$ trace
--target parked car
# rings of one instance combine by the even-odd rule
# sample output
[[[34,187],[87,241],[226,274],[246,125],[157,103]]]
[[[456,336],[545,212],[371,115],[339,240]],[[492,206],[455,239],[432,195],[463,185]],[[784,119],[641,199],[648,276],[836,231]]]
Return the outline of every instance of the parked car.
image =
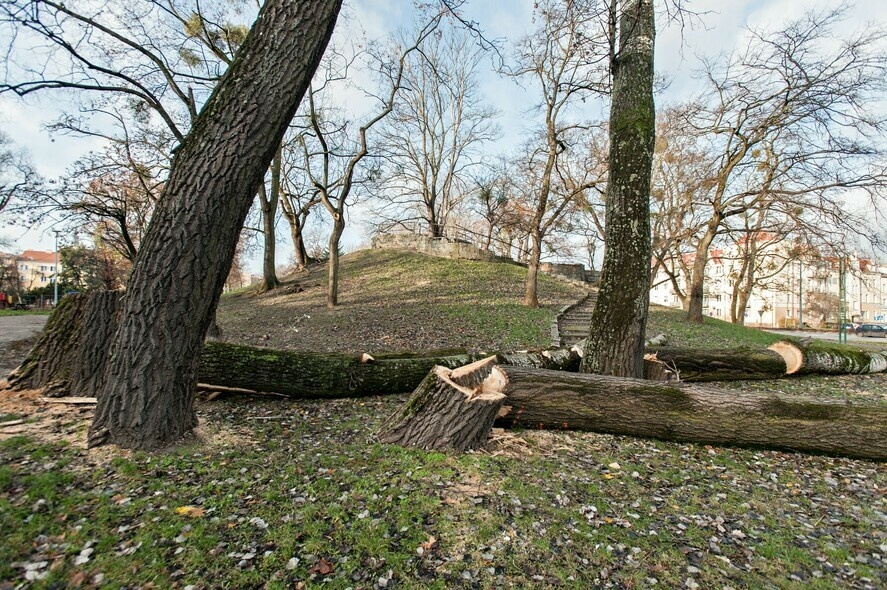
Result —
[[[861,324],[856,328],[855,333],[857,336],[872,337],[887,338],[887,327],[876,324]]]

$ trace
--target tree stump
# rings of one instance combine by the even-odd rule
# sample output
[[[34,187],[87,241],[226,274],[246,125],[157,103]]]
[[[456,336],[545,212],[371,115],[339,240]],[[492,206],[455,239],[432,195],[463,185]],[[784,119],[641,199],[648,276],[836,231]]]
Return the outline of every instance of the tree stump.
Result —
[[[489,357],[453,370],[440,366],[435,367],[414,392],[407,403],[383,425],[379,437],[382,442],[419,447],[428,450],[442,450],[449,449],[460,451],[484,446],[505,396],[502,392],[501,372],[491,371],[496,362],[496,357]]]
[[[118,291],[94,291],[94,292],[66,295],[59,303],[34,346],[20,366],[11,373],[8,379],[9,387],[17,390],[28,389],[43,389],[46,397],[71,396],[95,397],[103,382],[105,368],[116,327],[122,293]]]

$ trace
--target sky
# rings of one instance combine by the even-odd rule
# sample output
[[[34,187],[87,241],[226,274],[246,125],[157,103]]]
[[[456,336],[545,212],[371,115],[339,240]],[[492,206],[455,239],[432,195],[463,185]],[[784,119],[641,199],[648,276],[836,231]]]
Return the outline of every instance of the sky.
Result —
[[[658,106],[692,97],[698,86],[693,76],[698,66],[697,56],[728,52],[742,40],[747,26],[773,28],[811,8],[821,9],[845,4],[836,0],[684,0],[684,4],[699,14],[682,28],[673,23],[668,24],[661,11],[657,14],[656,71],[671,82],[657,98]],[[19,145],[27,150],[38,172],[46,178],[58,177],[78,157],[100,145],[94,140],[66,137],[53,137],[44,129],[66,105],[62,95],[48,94],[23,100],[0,95],[0,127]],[[532,122],[533,99],[529,91],[491,72],[480,77],[483,94],[501,113],[498,121],[503,137],[488,150],[503,154],[519,144]],[[532,26],[533,0],[469,0],[464,9],[464,16],[477,23],[487,38],[499,40],[506,56],[509,43],[524,35]],[[341,38],[352,30],[363,29],[369,39],[378,38],[409,25],[415,14],[414,0],[345,0],[344,14],[347,20],[340,19],[337,35]],[[27,228],[0,224],[0,237],[13,241],[13,250],[36,249],[53,250],[55,237],[49,227]],[[848,33],[870,22],[887,23],[887,3],[883,0],[860,0],[852,5],[843,27]],[[343,241],[347,251],[367,241],[359,227],[361,212],[359,207],[351,211],[350,226]],[[278,262],[283,264],[292,252],[283,221],[278,229]],[[250,260],[249,269],[259,273],[261,264],[258,253]],[[588,106],[599,115],[606,112],[607,105],[600,103]],[[657,0],[661,10],[663,0]]]

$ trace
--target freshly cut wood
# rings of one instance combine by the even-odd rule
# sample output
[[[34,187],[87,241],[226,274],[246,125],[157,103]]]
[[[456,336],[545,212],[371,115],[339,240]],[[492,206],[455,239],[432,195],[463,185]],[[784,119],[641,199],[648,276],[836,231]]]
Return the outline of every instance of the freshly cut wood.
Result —
[[[484,395],[505,394],[496,426],[513,427],[584,430],[667,440],[768,448],[831,454],[887,461],[887,407],[880,405],[858,405],[799,397],[716,389],[703,386],[660,382],[483,363],[478,363],[459,374],[466,382],[482,383]],[[400,423],[427,407],[429,412],[421,413],[423,423],[433,422],[433,409],[442,405],[432,397],[448,389],[440,384],[442,371],[435,371],[428,377],[436,383],[424,382],[398,413],[395,422],[405,432],[409,427]],[[457,421],[447,429],[467,427],[467,419],[459,419],[454,412],[437,415],[441,421]],[[426,438],[401,436],[399,442],[421,445]],[[474,419],[472,429],[481,423]],[[475,433],[480,438],[490,433]],[[463,374],[468,369],[477,374]]]
[[[500,391],[503,384],[497,382],[488,368],[496,364],[496,357],[490,357],[456,369],[436,366],[415,391],[407,404],[387,420],[380,430],[379,439],[383,442],[418,447],[429,450],[439,450],[452,449],[458,451],[484,446],[505,397]]]
[[[769,349],[781,355],[785,362],[787,374],[795,374],[799,375],[810,374],[851,374],[874,373],[887,371],[887,353],[870,351],[850,350],[846,346],[836,345],[821,341],[793,341],[785,340],[772,344]]]
[[[757,350],[745,348],[714,350],[671,348],[662,348],[645,354],[645,378],[657,381],[668,381],[677,380],[691,382],[774,379],[782,377],[786,374],[786,363],[781,355],[769,350]]]

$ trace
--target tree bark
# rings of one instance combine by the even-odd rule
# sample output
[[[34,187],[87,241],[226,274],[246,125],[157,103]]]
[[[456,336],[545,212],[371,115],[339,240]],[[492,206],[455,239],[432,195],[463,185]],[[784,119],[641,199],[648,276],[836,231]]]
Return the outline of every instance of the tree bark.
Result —
[[[74,396],[96,397],[104,384],[104,377],[110,350],[118,324],[118,316],[122,307],[122,293],[118,291],[95,291],[88,294],[87,310],[83,322],[76,360],[70,371],[71,377],[67,395]]]
[[[759,350],[743,348],[719,350],[660,348],[645,355],[645,379],[664,381],[678,380],[689,382],[777,379],[786,375],[786,363],[780,355],[769,350]]]
[[[495,364],[495,356],[453,370],[437,365],[415,390],[409,402],[388,419],[380,430],[379,441],[417,447],[429,450],[444,450],[451,449],[459,452],[484,446],[505,397],[499,390],[503,384],[493,382],[485,383],[490,374],[489,367]]]
[[[64,395],[67,390],[71,369],[76,363],[76,358],[84,317],[87,313],[88,294],[72,294],[62,298],[50,317],[37,341],[21,365],[11,372],[7,378],[9,386],[15,389],[44,389],[47,396]]]
[[[675,441],[781,449],[881,460],[887,460],[887,408],[883,405],[856,405],[797,397],[724,390],[681,384],[669,384],[633,379],[476,363],[463,369],[477,372],[475,376],[460,374],[471,383],[482,383],[479,393],[492,400],[497,392],[504,395],[496,424],[505,427],[540,428],[582,430]],[[447,387],[425,381],[383,430],[383,439],[420,445],[435,438],[424,434],[428,428],[414,428],[402,423],[417,415],[423,424],[432,424],[434,407],[446,407],[433,396]],[[439,415],[440,419],[450,418],[456,422],[447,426],[449,430],[472,429],[471,440],[485,440],[490,431],[468,426],[486,425],[480,418],[468,414],[463,420],[454,410]],[[391,423],[398,425],[396,431],[414,435],[392,435]],[[429,377],[438,380],[447,372],[438,370]]]
[[[589,337],[581,371],[629,377],[642,377],[644,369],[644,341],[649,303],[651,240],[649,200],[655,132],[655,107],[652,89],[655,27],[652,0],[629,0],[623,7],[619,25],[619,55],[614,57],[610,126],[609,176],[606,191],[605,251],[600,288],[591,323],[594,327]]]
[[[705,269],[708,261],[709,249],[717,233],[719,226],[723,219],[717,211],[709,222],[706,230],[696,248],[690,280],[689,297],[689,302],[687,306],[687,320],[699,324],[703,323],[703,307],[705,276]]]
[[[153,448],[174,442],[197,424],[193,406],[198,359],[204,337],[230,268],[242,224],[270,162],[322,56],[338,16],[341,0],[267,0],[235,59],[202,110],[175,157],[172,170],[140,248],[126,292],[120,324],[89,438],[90,447],[111,442],[127,448]]]
[[[263,280],[259,289],[259,293],[270,291],[281,285],[276,273],[276,222],[280,193],[280,184],[282,148],[278,147],[271,165],[271,183],[270,192],[265,189],[264,182],[260,185],[259,196],[262,211],[263,227]]]
[[[535,308],[539,307],[537,290],[538,280],[538,270],[541,259],[542,237],[538,234],[538,230],[534,230],[532,234],[532,244],[528,259],[528,270],[525,288],[525,294],[523,304],[528,307]]]
[[[120,309],[121,291],[97,291],[70,295],[63,298],[47,323],[40,337],[21,365],[10,374],[8,382],[11,389],[43,389],[45,396],[78,396],[95,397],[97,392],[101,389],[108,356],[108,351],[117,327],[117,316]]]
[[[848,350],[846,346],[834,345],[820,341],[809,342],[781,341],[771,345],[769,349],[780,355],[785,361],[787,374],[797,375],[814,374],[828,374],[832,375],[874,373],[887,371],[887,353],[870,351],[854,350]]]
[[[334,218],[333,228],[328,243],[329,258],[328,263],[328,277],[327,306],[332,309],[338,305],[338,293],[340,262],[339,261],[339,246],[340,240],[345,228],[345,221],[342,213],[337,213]]]

